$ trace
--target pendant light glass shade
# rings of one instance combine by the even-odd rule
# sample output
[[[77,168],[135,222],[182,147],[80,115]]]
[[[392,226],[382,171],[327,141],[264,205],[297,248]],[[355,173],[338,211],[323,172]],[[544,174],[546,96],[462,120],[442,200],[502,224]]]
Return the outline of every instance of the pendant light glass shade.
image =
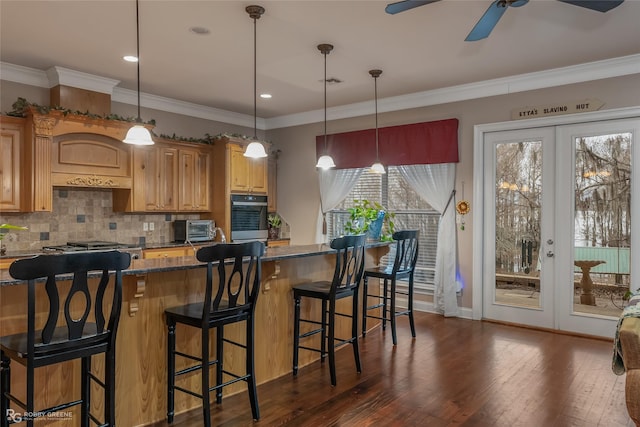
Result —
[[[326,58],[327,54],[331,52],[333,48],[333,46],[329,44],[321,44],[317,46],[317,47],[324,56],[324,154],[317,160],[316,168],[319,168],[325,170],[336,167],[335,163],[333,159],[329,154],[327,148],[327,94],[327,75]]]
[[[128,130],[128,131],[123,142],[128,144],[137,145],[153,145],[154,141],[152,140],[150,131],[141,124],[136,124]]]
[[[136,0],[136,37],[137,51],[136,55],[138,59],[137,63],[137,115],[136,124],[129,129],[123,141],[125,143],[135,145],[153,145],[154,143],[149,130],[143,126],[140,111],[140,57],[139,14],[139,1]]]
[[[325,154],[320,157],[317,162],[316,167],[325,170],[332,168],[335,168],[336,166],[331,156]]]
[[[257,37],[256,22],[265,11],[263,7],[256,5],[251,5],[246,7],[246,11],[253,20],[254,24],[254,132],[253,141],[247,146],[243,155],[250,158],[263,158],[268,156],[262,143],[259,142],[257,136]]]
[[[374,94],[375,104],[375,132],[376,154],[376,160],[370,169],[372,173],[381,174],[385,174],[386,172],[384,167],[380,161],[379,156],[378,126],[378,119],[377,96],[377,78],[382,74],[382,70],[370,70],[369,73],[374,79],[375,90]]]
[[[244,154],[245,157],[256,158],[263,158],[268,156],[262,143],[256,141],[252,141],[246,148]]]
[[[386,172],[384,166],[378,161],[377,161],[370,167],[371,172],[379,174],[385,174]]]

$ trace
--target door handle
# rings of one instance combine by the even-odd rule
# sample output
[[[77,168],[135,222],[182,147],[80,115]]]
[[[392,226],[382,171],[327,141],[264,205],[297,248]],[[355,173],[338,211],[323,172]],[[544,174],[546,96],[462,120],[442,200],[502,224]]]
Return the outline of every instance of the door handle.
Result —
[[[554,257],[554,253],[552,251],[548,251],[546,254],[546,256],[552,258],[550,257]]]

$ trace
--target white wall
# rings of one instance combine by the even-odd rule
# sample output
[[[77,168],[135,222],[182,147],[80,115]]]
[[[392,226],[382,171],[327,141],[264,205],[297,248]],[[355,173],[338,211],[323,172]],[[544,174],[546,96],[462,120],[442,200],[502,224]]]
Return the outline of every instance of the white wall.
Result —
[[[511,120],[511,110],[523,107],[594,98],[605,102],[603,109],[640,106],[640,74],[538,90],[415,109],[379,114],[378,121],[380,127],[454,118],[459,119],[459,147],[460,161],[457,167],[456,187],[458,200],[462,199],[462,184],[464,181],[464,199],[473,201],[473,127],[477,125]],[[267,137],[282,151],[278,164],[278,211],[290,225],[292,244],[308,244],[322,241],[319,197],[319,192],[315,167],[315,136],[323,133],[323,123],[267,131]],[[463,307],[471,307],[472,245],[474,210],[478,208],[472,205],[470,214],[466,216],[465,231],[458,230],[460,269],[466,288],[462,301]],[[329,134],[333,133],[372,128],[375,124],[373,115],[329,122],[327,128]]]

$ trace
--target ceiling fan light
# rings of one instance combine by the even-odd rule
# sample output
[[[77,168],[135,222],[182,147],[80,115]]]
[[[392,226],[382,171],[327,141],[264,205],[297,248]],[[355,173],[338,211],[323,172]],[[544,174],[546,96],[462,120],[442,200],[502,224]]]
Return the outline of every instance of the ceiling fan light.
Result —
[[[316,165],[316,168],[319,168],[325,170],[336,167],[334,161],[331,156],[325,154],[320,157]]]
[[[247,146],[245,151],[243,155],[250,158],[263,158],[268,156],[263,145],[260,142],[254,141]]]
[[[154,141],[152,139],[150,131],[142,125],[138,124],[130,128],[122,142],[133,145],[154,145]]]
[[[386,172],[384,166],[378,161],[377,161],[370,167],[371,172],[378,174],[386,174]]]

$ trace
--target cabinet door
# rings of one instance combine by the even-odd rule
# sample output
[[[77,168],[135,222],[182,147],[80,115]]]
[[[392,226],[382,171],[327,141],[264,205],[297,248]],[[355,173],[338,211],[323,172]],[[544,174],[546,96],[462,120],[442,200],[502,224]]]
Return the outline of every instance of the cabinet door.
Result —
[[[190,150],[182,149],[178,152],[180,157],[179,174],[180,189],[179,198],[179,209],[186,211],[197,211],[208,210],[209,204],[209,177],[208,175],[209,157],[208,153],[197,150]]]
[[[154,211],[159,208],[158,193],[157,189],[158,179],[158,153],[156,147],[135,147],[133,150],[133,157],[134,161],[132,198],[133,202],[132,211]]]
[[[208,151],[198,151],[196,159],[195,186],[195,198],[198,210],[205,211],[209,211],[210,209],[210,163],[210,155]]]
[[[21,168],[20,149],[24,132],[23,125],[2,122],[0,134],[0,183],[1,187],[0,198],[0,211],[20,211],[20,172]]]
[[[174,148],[163,147],[159,149],[159,165],[157,186],[158,194],[158,208],[155,210],[168,211],[178,211],[178,150]]]
[[[230,144],[228,145],[230,157],[230,190],[233,192],[249,192],[251,184],[250,181],[251,179],[248,159],[243,155],[244,151],[244,147],[234,144]]]
[[[197,165],[197,152],[194,150],[187,150],[181,149],[179,152],[179,181],[180,185],[179,198],[179,209],[188,211],[197,209],[196,181]]]
[[[249,165],[250,177],[250,186],[249,191],[253,193],[258,193],[267,194],[268,184],[268,177],[267,158],[261,158],[255,159],[247,158]]]
[[[267,163],[268,163],[268,212],[277,212],[277,193],[276,189],[277,181],[277,161],[274,156],[270,156]]]

